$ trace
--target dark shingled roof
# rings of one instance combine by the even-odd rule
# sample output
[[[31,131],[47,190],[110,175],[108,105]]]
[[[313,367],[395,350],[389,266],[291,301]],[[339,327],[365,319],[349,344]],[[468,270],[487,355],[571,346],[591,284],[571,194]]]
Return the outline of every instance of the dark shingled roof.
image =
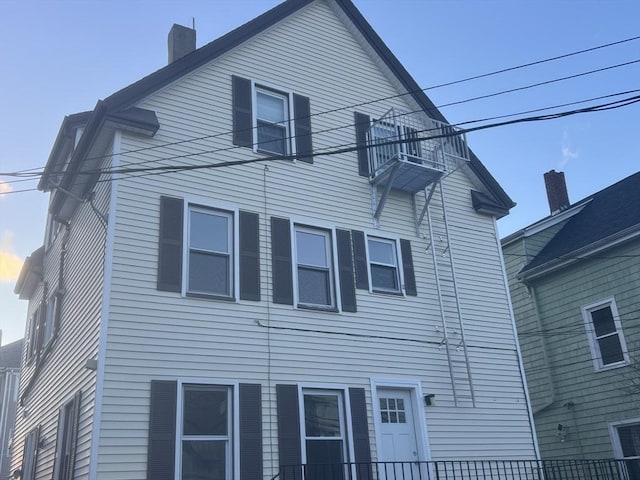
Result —
[[[4,367],[9,368],[19,368],[21,363],[22,351],[24,340],[20,339],[4,346],[0,347],[0,368]]]
[[[561,258],[582,248],[608,238],[634,226],[640,226],[640,171],[576,203],[577,205],[588,202],[582,211],[573,216],[567,223],[549,242],[540,252],[520,273],[524,273],[553,260]]]

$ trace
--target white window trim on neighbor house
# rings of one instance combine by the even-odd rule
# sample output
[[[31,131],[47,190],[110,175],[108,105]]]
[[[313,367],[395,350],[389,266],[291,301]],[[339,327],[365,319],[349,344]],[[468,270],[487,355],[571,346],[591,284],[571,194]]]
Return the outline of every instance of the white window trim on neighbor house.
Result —
[[[636,425],[640,428],[640,417],[619,421],[613,422],[609,422],[608,427],[611,440],[613,446],[614,454],[616,459],[640,459],[640,456],[629,457],[625,457],[623,454],[622,446],[619,435],[618,428],[622,427],[626,427]]]
[[[305,426],[305,419],[304,396],[306,393],[313,394],[337,394],[341,404],[341,422],[344,458],[345,463],[352,462],[355,457],[352,429],[351,430],[352,421],[350,403],[349,389],[347,385],[331,384],[324,384],[302,383],[298,385],[299,420],[300,424],[301,457],[303,466],[308,463],[307,455],[306,442],[307,438]]]
[[[295,308],[308,308],[322,310],[336,311],[341,312],[341,300],[338,274],[339,270],[337,254],[337,243],[335,227],[326,223],[300,218],[290,218],[291,234],[292,262],[294,302]],[[331,250],[326,253],[328,262],[330,281],[330,294],[331,296],[329,305],[306,303],[300,301],[300,293],[298,269],[298,264],[297,231],[325,234],[329,241],[327,245]]]
[[[379,389],[400,389],[409,391],[413,401],[412,410],[415,430],[418,443],[418,461],[427,461],[431,460],[431,451],[428,436],[427,421],[423,406],[423,396],[421,384],[420,380],[404,379],[376,378],[371,378],[371,391],[373,411],[373,423],[375,432],[376,444],[379,448],[383,443],[381,434],[382,430],[380,405],[379,394]]]
[[[42,349],[45,350],[53,339],[55,335],[55,327],[56,319],[59,307],[59,301],[60,301],[57,287],[52,290],[46,301],[45,311],[44,332],[42,332],[43,338],[42,345]]]
[[[239,413],[239,399],[238,390],[239,386],[238,382],[231,382],[221,379],[183,378],[177,380],[176,416],[175,461],[175,479],[182,479],[182,456],[184,389],[185,385],[206,386],[227,388],[231,399],[228,405],[228,410],[227,414],[231,413],[228,419],[230,423],[228,433],[230,437],[227,457],[226,480],[230,480],[240,478],[240,474]]]
[[[213,299],[228,300],[238,302],[239,298],[239,223],[239,211],[236,206],[222,202],[212,203],[203,199],[191,197],[192,198],[184,198],[183,225],[183,238],[182,273],[182,296],[199,297]],[[232,225],[228,233],[228,244],[230,248],[229,256],[230,270],[228,279],[230,288],[229,295],[193,291],[189,290],[189,263],[191,224],[191,210],[206,213],[215,214],[228,217]]]
[[[585,328],[586,330],[595,371],[603,371],[621,367],[629,364],[630,360],[620,321],[618,312],[614,297],[610,297],[581,307]],[[617,336],[623,353],[623,360],[609,364],[603,364],[601,354],[592,319],[591,312],[595,311],[608,306],[610,307],[613,318]]]
[[[377,232],[373,233],[367,231],[365,234],[365,245],[367,260],[367,270],[369,285],[369,293],[383,293],[398,294],[406,296],[404,281],[404,276],[403,267],[400,254],[401,250],[400,239],[397,235],[383,234]],[[388,267],[392,265],[372,261],[369,245],[370,240],[393,245],[393,254],[395,258],[395,265],[393,265],[396,271],[397,290],[380,287],[373,284],[372,264],[376,264]]]
[[[288,155],[295,156],[296,152],[295,137],[295,126],[293,121],[294,117],[294,111],[293,92],[278,86],[264,82],[251,80],[252,96],[252,118],[253,148],[254,152],[260,152],[270,154],[280,154],[280,152],[275,152],[260,148],[258,140],[258,92],[278,98],[284,99],[285,103],[284,109],[285,145],[285,150],[284,155]]]

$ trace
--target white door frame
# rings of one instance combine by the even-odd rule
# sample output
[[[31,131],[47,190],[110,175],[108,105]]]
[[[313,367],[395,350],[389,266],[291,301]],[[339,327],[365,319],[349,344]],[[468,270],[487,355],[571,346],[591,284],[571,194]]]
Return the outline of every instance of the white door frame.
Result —
[[[422,390],[420,381],[411,379],[403,379],[371,378],[372,409],[374,418],[373,422],[375,431],[376,443],[376,457],[378,457],[378,450],[382,444],[381,438],[380,407],[378,389],[382,388],[407,390],[411,396],[412,400],[414,427],[416,435],[418,455],[418,461],[427,461],[431,460],[431,454],[428,436],[426,416],[424,411]]]

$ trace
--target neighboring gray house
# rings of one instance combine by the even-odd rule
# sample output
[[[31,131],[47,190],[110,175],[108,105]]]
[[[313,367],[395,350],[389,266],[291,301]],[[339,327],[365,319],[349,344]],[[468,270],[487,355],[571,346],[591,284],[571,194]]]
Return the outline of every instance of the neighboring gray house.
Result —
[[[633,478],[640,478],[638,462],[640,455],[640,172],[574,203],[569,203],[563,174],[552,171],[545,175],[551,215],[503,239],[502,243],[515,313],[542,458],[623,458],[637,460],[628,463],[633,469]]]
[[[195,50],[195,31],[175,25],[170,36],[170,64],[99,102],[93,111],[72,115],[64,120],[38,188],[51,194],[45,244],[26,263],[15,291],[30,302],[13,462],[25,479],[176,479],[255,480],[287,475],[283,466],[317,465],[306,470],[308,478],[366,477],[381,464],[387,477],[426,474],[426,460],[536,459],[536,450],[495,220],[507,214],[513,203],[469,148],[460,132],[452,128],[349,0],[289,0],[204,47]]]
[[[10,448],[15,419],[16,412],[20,372],[21,358],[23,347],[23,340],[19,340],[0,347],[0,479],[4,479],[9,478],[10,470],[11,452]]]

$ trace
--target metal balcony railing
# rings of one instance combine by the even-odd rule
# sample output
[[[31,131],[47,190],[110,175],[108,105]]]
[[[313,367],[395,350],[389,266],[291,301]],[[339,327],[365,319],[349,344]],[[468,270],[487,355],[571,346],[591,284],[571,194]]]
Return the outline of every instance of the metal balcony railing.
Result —
[[[272,480],[443,480],[603,480],[640,480],[640,460],[626,460],[603,459],[599,460],[490,460],[454,461],[384,462],[281,466],[279,472]]]
[[[367,142],[369,154],[371,181],[375,184],[385,184],[389,181],[393,182],[392,188],[403,190],[411,193],[415,193],[437,179],[453,165],[469,160],[469,152],[464,135],[460,130],[450,125],[432,119],[423,114],[408,114],[392,108],[382,117],[372,122],[367,133]]]

